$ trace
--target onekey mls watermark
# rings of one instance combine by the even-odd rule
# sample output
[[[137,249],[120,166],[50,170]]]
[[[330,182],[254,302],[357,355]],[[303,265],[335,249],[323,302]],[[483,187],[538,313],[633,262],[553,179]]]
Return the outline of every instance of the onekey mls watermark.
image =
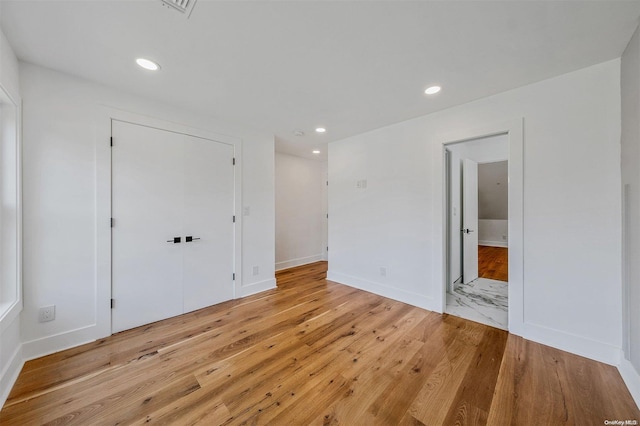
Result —
[[[624,426],[629,425],[639,425],[638,420],[634,420],[629,419],[625,420],[604,420],[604,425]]]

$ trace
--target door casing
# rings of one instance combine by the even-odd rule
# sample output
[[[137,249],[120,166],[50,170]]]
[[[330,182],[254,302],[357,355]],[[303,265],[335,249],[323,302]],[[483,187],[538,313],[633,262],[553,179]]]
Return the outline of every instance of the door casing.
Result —
[[[446,148],[451,145],[482,138],[504,134],[508,135],[509,142],[508,169],[509,181],[508,208],[509,226],[508,235],[509,257],[509,284],[508,288],[509,310],[508,314],[509,332],[518,335],[522,335],[524,331],[524,196],[524,161],[523,118],[503,122],[491,123],[484,126],[475,128],[462,128],[436,136],[434,147],[434,157],[440,159],[436,162],[440,166],[435,169],[441,188],[440,206],[441,218],[439,222],[441,226],[440,241],[436,243],[440,266],[439,277],[440,284],[436,291],[436,309],[443,313],[446,305],[447,271],[448,265],[446,253],[447,247],[447,231],[446,227],[448,211],[446,193],[447,186],[446,165]]]

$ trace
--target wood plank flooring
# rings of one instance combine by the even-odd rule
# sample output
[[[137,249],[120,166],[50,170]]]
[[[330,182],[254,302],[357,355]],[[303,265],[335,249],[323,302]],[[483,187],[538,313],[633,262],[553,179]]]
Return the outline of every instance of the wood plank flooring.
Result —
[[[293,425],[551,425],[559,424],[602,425],[606,419],[640,419],[640,413],[615,368],[512,336],[507,332],[448,315],[440,315],[326,280],[326,263],[322,262],[277,273],[277,289],[127,331],[99,341],[27,362],[0,414],[1,425],[72,424],[76,425],[173,424],[233,425],[254,424]]]
[[[478,246],[478,267],[479,277],[508,282],[508,249],[501,247]]]

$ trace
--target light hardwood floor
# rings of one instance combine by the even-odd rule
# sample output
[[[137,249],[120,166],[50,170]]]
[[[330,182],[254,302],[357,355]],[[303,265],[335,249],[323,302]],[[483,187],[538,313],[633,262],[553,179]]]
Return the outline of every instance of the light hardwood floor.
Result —
[[[640,414],[615,368],[515,337],[507,332],[447,315],[440,315],[325,280],[326,262],[279,272],[277,289],[124,332],[99,341],[28,362],[0,414],[0,425],[72,424],[173,424],[374,425],[451,425],[455,424],[524,425],[603,425],[606,419],[640,419]]]
[[[508,248],[485,246],[478,246],[478,267],[479,277],[508,282]]]

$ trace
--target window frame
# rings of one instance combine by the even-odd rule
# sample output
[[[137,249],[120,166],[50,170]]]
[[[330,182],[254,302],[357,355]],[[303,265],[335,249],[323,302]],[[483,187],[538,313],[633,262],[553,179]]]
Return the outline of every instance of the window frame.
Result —
[[[18,316],[23,308],[22,269],[22,157],[21,130],[21,102],[15,99],[0,85],[0,135],[0,156],[4,150],[5,143],[14,144],[9,148],[12,154],[11,162],[15,161],[15,167],[8,175],[4,176],[4,169],[0,166],[0,201],[4,200],[5,195],[3,192],[8,179],[12,199],[15,203],[15,219],[7,231],[15,234],[15,245],[10,248],[15,254],[7,261],[0,252],[0,269],[14,268],[13,283],[11,289],[11,295],[9,300],[5,300],[6,289],[9,284],[2,282],[4,277],[0,276],[0,332],[5,330]],[[0,226],[3,226],[2,211],[0,211]],[[9,120],[10,127],[7,131],[4,127],[8,122],[4,120]],[[2,118],[8,113],[10,118]]]

